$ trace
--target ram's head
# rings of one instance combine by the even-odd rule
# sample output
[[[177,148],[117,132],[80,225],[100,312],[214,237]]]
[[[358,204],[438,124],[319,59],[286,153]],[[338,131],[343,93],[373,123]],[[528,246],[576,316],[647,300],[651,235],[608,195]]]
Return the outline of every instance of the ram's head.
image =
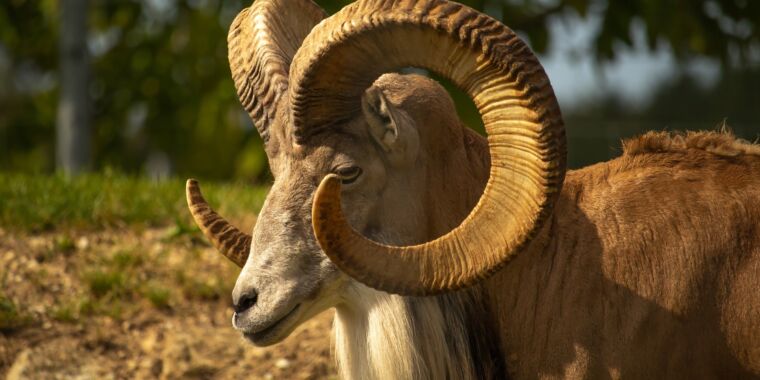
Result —
[[[491,274],[521,248],[541,225],[560,189],[565,169],[564,133],[560,113],[546,75],[529,48],[501,23],[458,4],[437,0],[361,0],[324,20],[324,12],[309,0],[260,0],[237,16],[229,35],[229,59],[238,93],[263,138],[274,181],[251,237],[229,225],[206,205],[194,181],[188,181],[188,201],[196,221],[221,252],[243,268],[232,296],[237,309],[234,324],[257,344],[277,343],[308,317],[346,300],[356,280],[382,290],[404,294],[425,295],[461,288]],[[490,178],[485,183],[489,157],[484,145],[477,155],[479,140],[461,126],[448,95],[438,83],[421,76],[395,74],[406,66],[427,69],[449,79],[472,97],[485,123],[490,150]]]

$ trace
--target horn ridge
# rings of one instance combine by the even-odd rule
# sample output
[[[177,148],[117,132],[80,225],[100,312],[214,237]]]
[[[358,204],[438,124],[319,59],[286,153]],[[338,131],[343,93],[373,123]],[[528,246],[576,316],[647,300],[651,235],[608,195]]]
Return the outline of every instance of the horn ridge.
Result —
[[[250,116],[265,143],[270,139],[270,126],[279,108],[283,105],[289,82],[289,69],[292,58],[306,36],[313,27],[327,15],[312,0],[258,0],[238,14],[232,23],[228,35],[228,58],[233,81],[241,103]]]
[[[217,250],[230,260],[240,267],[243,267],[247,259],[250,250],[252,239],[250,235],[244,233],[227,221],[213,210],[202,195],[198,181],[193,179],[189,179],[186,184],[186,196],[189,209],[197,226],[212,243]]]
[[[312,219],[315,235],[326,254],[345,272],[368,285],[382,290],[410,295],[435,294],[468,286],[494,273],[530,242],[549,215],[561,189],[566,165],[565,137],[561,114],[548,78],[530,48],[503,24],[468,7],[444,0],[359,0],[315,27],[297,53],[290,68],[291,85],[289,91],[291,119],[295,139],[303,144],[314,132],[330,125],[330,121],[347,119],[358,111],[362,92],[381,74],[409,66],[423,67],[449,79],[472,97],[483,118],[488,136],[491,163],[490,176],[483,194],[475,207],[458,227],[438,239],[414,246],[393,247],[368,240],[348,225],[340,205],[340,180],[333,176],[325,176],[314,197]]]

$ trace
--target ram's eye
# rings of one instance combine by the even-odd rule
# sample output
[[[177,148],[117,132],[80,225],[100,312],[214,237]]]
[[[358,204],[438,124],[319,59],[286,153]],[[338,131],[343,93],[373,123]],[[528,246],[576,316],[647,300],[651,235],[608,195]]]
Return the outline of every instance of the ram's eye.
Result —
[[[342,184],[347,185],[352,183],[356,181],[362,173],[362,169],[358,167],[354,166],[346,167],[340,168],[335,170],[335,173],[341,178]]]

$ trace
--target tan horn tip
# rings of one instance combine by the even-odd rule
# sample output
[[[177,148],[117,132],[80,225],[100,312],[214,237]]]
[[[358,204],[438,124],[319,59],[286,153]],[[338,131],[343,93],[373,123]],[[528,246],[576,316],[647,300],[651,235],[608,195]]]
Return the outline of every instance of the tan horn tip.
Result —
[[[208,204],[202,195],[198,181],[194,179],[188,179],[186,183],[186,195],[188,207],[193,218],[199,228],[203,233],[222,254],[240,267],[244,266],[250,250],[252,239],[250,235],[244,233],[235,227],[215,212]]]
[[[201,204],[205,204],[207,203],[201,192],[199,182],[195,179],[190,178],[186,182],[186,198],[188,206],[193,213],[194,206]]]

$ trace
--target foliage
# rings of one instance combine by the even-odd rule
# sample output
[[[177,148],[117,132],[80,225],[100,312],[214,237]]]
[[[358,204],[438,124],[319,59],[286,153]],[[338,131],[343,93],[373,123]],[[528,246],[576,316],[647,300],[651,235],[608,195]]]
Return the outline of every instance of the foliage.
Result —
[[[89,18],[93,76],[91,89],[94,170],[115,167],[125,172],[163,175],[167,172],[182,176],[198,176],[216,179],[239,178],[251,181],[264,181],[268,177],[266,159],[259,138],[237,99],[227,67],[226,32],[235,14],[251,1],[247,0],[201,0],[123,1],[92,0]],[[707,0],[689,1],[636,0],[628,1],[581,0],[551,1],[504,0],[462,0],[466,4],[501,18],[529,39],[534,49],[543,53],[551,43],[547,25],[550,20],[597,16],[602,20],[595,39],[594,52],[600,60],[613,58],[621,46],[630,45],[633,25],[644,25],[651,49],[662,43],[669,44],[678,57],[685,58],[696,54],[725,59],[747,60],[752,49],[758,50],[760,2],[748,0]],[[53,171],[58,81],[57,76],[58,0],[9,0],[0,2],[0,169],[36,173]],[[317,0],[329,12],[335,12],[351,0]],[[477,125],[477,115],[465,107],[463,113],[466,123]],[[464,97],[456,96],[460,109]]]
[[[748,0],[673,1],[651,0],[637,0],[635,1],[610,1],[604,9],[602,27],[596,38],[596,50],[598,55],[607,58],[612,58],[615,53],[616,42],[622,42],[629,46],[633,44],[630,31],[633,24],[638,21],[645,25],[648,46],[653,49],[662,41],[670,45],[678,58],[699,55],[716,57],[728,62],[730,58],[749,61],[752,49],[757,49],[760,42],[760,33],[758,29],[760,17],[760,2]]]
[[[689,75],[681,75],[665,82],[652,96],[650,103],[644,109],[633,109],[626,107],[625,102],[614,96],[604,96],[599,100],[591,101],[574,112],[564,116],[568,134],[568,141],[572,148],[569,152],[569,166],[574,167],[581,167],[595,162],[607,160],[620,154],[620,137],[626,138],[641,134],[649,130],[713,130],[728,127],[739,137],[751,141],[760,141],[760,109],[755,105],[760,104],[760,95],[756,89],[760,87],[760,69],[744,69],[726,73],[721,81],[709,86],[701,86]]]
[[[595,36],[593,47],[596,56],[601,60],[613,59],[622,47],[634,47],[632,29],[638,25],[645,28],[647,46],[653,50],[663,43],[671,47],[677,58],[688,58],[698,55],[713,57],[726,61],[731,60],[747,62],[751,60],[752,50],[760,46],[760,32],[757,27],[760,16],[760,2],[749,0],[715,0],[681,1],[646,0],[612,1],[587,0],[539,1],[523,0],[502,1],[501,16],[507,25],[528,35],[534,49],[543,53],[550,42],[546,26],[547,20],[554,17],[564,18],[574,14],[586,18],[592,15],[600,18],[600,26]],[[464,2],[481,9],[488,4],[488,0],[470,0]]]
[[[157,182],[146,179],[111,173],[83,175],[69,180],[61,175],[47,176],[0,173],[0,228],[8,230],[28,230],[37,231],[57,228],[72,229],[76,228],[95,229],[112,226],[150,226],[175,224],[175,235],[188,230],[192,224],[184,198],[184,181],[174,179]],[[210,203],[226,216],[240,219],[259,210],[266,194],[266,187],[255,187],[239,184],[223,184],[203,183],[204,192]],[[57,245],[60,251],[70,250],[73,245],[70,238],[62,237]]]
[[[93,81],[91,91],[93,106],[93,153],[97,169],[112,167],[135,173],[151,167],[169,165],[170,172],[213,178],[229,178],[235,176],[252,179],[260,178],[266,165],[259,139],[239,104],[229,75],[225,44],[227,27],[237,11],[243,7],[243,1],[207,2],[192,1],[166,2],[166,7],[153,2],[102,2],[93,2],[90,10],[91,50],[93,57]],[[48,172],[52,170],[54,123],[56,106],[55,85],[33,91],[27,85],[20,84],[0,92],[0,141],[12,142],[12,146],[1,146],[0,166],[34,172]],[[0,20],[14,20],[8,23],[0,22],[3,47],[10,53],[12,72],[24,72],[39,81],[46,76],[54,78],[56,50],[56,2],[16,1],[0,5]],[[45,31],[36,31],[42,25]]]

